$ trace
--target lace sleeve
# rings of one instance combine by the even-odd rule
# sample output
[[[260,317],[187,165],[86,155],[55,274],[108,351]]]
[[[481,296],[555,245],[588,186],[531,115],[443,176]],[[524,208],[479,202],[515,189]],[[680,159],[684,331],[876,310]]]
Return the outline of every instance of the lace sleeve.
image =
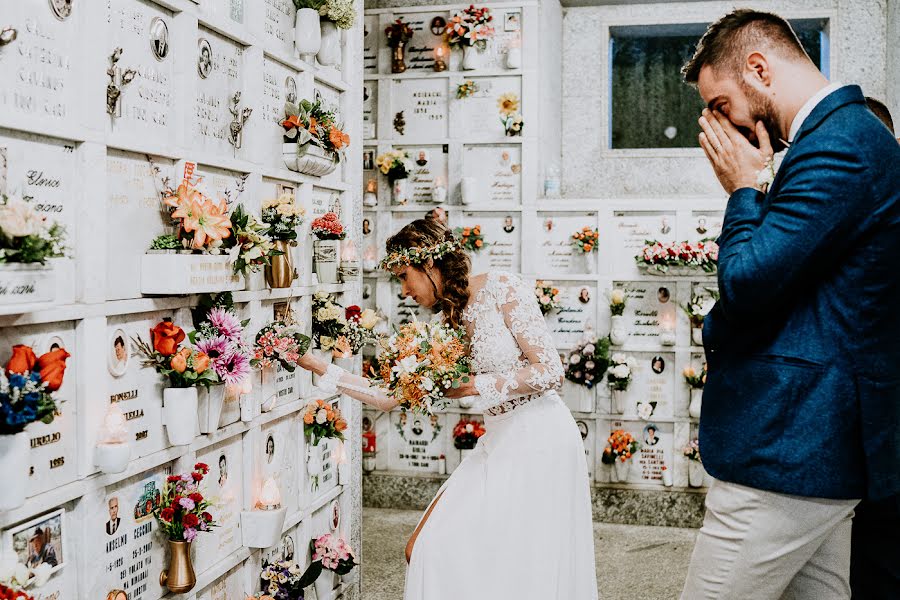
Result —
[[[563,380],[564,370],[545,320],[541,314],[533,291],[527,288],[520,278],[513,276],[502,276],[499,282],[496,303],[507,327],[515,339],[528,365],[505,373],[478,374],[475,378],[475,386],[481,397],[481,406],[491,407],[513,398],[539,393],[560,388]]]
[[[336,365],[331,364],[319,381],[318,386],[325,393],[335,393],[339,387],[344,393],[374,408],[385,411],[389,411],[398,405],[397,401],[389,397],[380,388],[370,386],[368,379],[355,375]]]

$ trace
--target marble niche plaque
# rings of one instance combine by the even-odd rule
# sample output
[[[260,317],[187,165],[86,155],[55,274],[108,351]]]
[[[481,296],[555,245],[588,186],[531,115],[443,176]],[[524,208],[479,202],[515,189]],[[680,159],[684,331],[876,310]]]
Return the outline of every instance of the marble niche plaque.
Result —
[[[494,35],[484,52],[481,60],[484,70],[506,70],[506,52],[511,47],[521,47],[521,37],[522,15],[521,8],[516,7],[503,10],[495,8],[491,9],[494,19],[491,24],[494,29]],[[462,59],[462,51],[456,50],[452,53],[451,62],[451,68],[458,69]]]
[[[445,42],[442,30],[437,36],[431,31],[432,21],[437,17],[445,23],[449,17],[448,12],[414,12],[416,13],[397,14],[394,18],[403,18],[404,22],[408,23],[413,31],[413,36],[406,47],[405,60],[408,71],[424,70],[432,71],[434,66],[434,49]],[[449,61],[449,57],[445,54],[445,60]],[[445,45],[445,52],[449,50]]]
[[[621,352],[627,356],[631,356],[636,362],[630,385],[624,393],[625,405],[625,418],[638,418],[638,404],[643,403],[656,403],[650,418],[670,418],[674,416],[673,400],[675,391],[676,377],[681,379],[681,372],[676,373],[675,354],[671,352]],[[619,353],[617,349],[612,349],[611,354]]]
[[[262,103],[259,108],[260,118],[256,126],[266,141],[264,158],[265,164],[271,167],[283,168],[282,155],[282,143],[284,130],[280,124],[285,119],[285,105],[288,95],[292,95],[294,104],[300,100],[298,87],[300,79],[295,71],[264,55],[263,61],[262,80]]]
[[[545,280],[545,284],[552,285],[560,290],[560,307],[546,315],[546,320],[554,340],[559,350],[569,350],[585,339],[589,335],[596,336],[592,333],[596,328],[597,302],[597,287],[595,282],[563,282],[555,281],[549,282]]]
[[[724,213],[721,211],[692,211],[691,216],[690,229],[686,237],[692,240],[699,241],[705,239],[717,239],[721,233],[722,229]]]
[[[501,95],[508,93],[515,94],[519,100],[519,107],[518,112],[522,112],[521,78],[507,76],[488,78],[473,78],[479,89],[471,96],[455,101],[461,103],[460,122],[466,123],[466,129],[474,137],[478,139],[496,139],[505,137],[504,128],[500,118],[497,102]],[[452,89],[455,98],[456,85],[465,80],[454,80]]]
[[[198,165],[195,175],[203,178],[199,187],[211,198],[217,203],[224,199],[231,210],[239,203],[244,203],[246,208],[250,200],[247,191],[247,176],[237,172],[204,165]]]
[[[521,258],[521,219],[519,213],[487,213],[465,212],[462,216],[463,226],[472,227],[480,224],[485,243],[482,250],[471,254],[472,260],[472,272],[477,273],[489,271],[502,271],[516,273],[520,272]]]
[[[679,309],[676,297],[676,282],[653,278],[647,281],[613,282],[613,287],[624,289],[626,297],[626,303],[624,314],[626,325],[626,346],[660,346],[666,337],[674,341],[675,325]]]
[[[304,564],[304,538],[302,537],[305,525],[301,524],[295,527],[292,527],[282,534],[281,538],[274,546],[262,550],[260,554],[260,570],[273,563],[279,561],[297,562],[300,566]],[[253,586],[257,586],[260,582],[256,577]],[[230,596],[227,600],[231,600]]]
[[[657,484],[662,488],[662,466],[666,465],[669,470],[674,470],[674,423],[657,422],[652,420],[648,421],[616,420],[605,422],[601,420],[601,425],[608,423],[608,431],[623,429],[633,435],[640,444],[640,449],[632,458],[626,482],[631,483]],[[602,481],[609,481],[609,473],[611,466],[600,463],[603,470]],[[600,453],[607,444],[605,439],[600,442]]]
[[[300,507],[300,495],[298,487],[300,479],[299,469],[305,464],[300,455],[302,445],[302,422],[294,415],[290,415],[262,426],[257,438],[256,459],[257,467],[254,478],[255,483],[250,489],[260,489],[267,478],[272,477],[279,487],[282,497],[282,506],[286,508],[289,515],[295,513]]]
[[[242,563],[228,571],[227,573],[205,588],[197,594],[197,600],[230,600],[243,597],[244,590],[243,586],[245,577],[244,564]]]
[[[136,144],[169,145],[175,137],[178,124],[172,109],[176,55],[172,45],[175,35],[173,14],[155,4],[128,0],[112,0],[108,5],[109,33],[108,53],[118,46],[124,50],[117,65],[117,80],[126,69],[136,70],[135,79],[122,90],[116,115],[107,119],[107,131],[114,139]]]
[[[5,2],[3,8],[4,18],[2,27],[15,26],[18,38],[0,52],[0,72],[8,75],[0,88],[0,122],[8,122],[18,117],[40,120],[45,127],[51,124],[68,126],[75,117],[81,96],[78,92],[79,71],[77,57],[82,45],[77,4],[74,13],[64,19],[58,19],[47,2],[34,1],[30,2]]]
[[[597,213],[589,212],[578,215],[563,213],[542,212],[538,214],[539,238],[538,248],[536,256],[537,260],[536,272],[543,275],[560,277],[569,274],[583,274],[587,273],[586,258],[583,253],[576,252],[572,244],[572,235],[586,226],[596,228]],[[596,261],[597,253],[592,253],[589,257]]]
[[[407,151],[413,163],[413,171],[409,176],[410,195],[411,203],[422,205],[435,202],[433,190],[436,186],[442,185],[446,191],[448,187],[448,154],[444,151],[444,147],[440,145],[431,145],[429,146],[406,146],[398,149]]]
[[[492,208],[503,206],[515,206],[521,204],[521,176],[522,166],[520,146],[498,145],[466,145],[463,154],[463,172],[466,176],[476,178],[476,198],[479,207]]]
[[[383,34],[379,25],[378,15],[365,15],[363,25],[363,68],[365,74],[377,74],[378,68],[378,52],[379,40]],[[291,3],[287,0],[283,0],[289,4]]]
[[[155,600],[163,596],[166,590],[159,585],[159,574],[166,564],[166,543],[151,512],[160,506],[166,477],[173,473],[171,465],[163,465],[86,496],[78,509],[83,512],[84,538],[87,551],[83,563],[89,571],[81,580],[82,594],[77,597],[92,598],[105,598],[109,591],[118,589],[126,591],[129,600]]]
[[[312,499],[320,497],[336,487],[337,483],[337,475],[336,454],[340,441],[333,439],[323,439],[315,446],[309,446],[308,440],[306,446],[311,455],[307,459],[307,466],[310,466],[310,457],[313,464],[321,464],[321,471],[315,474],[307,472],[307,498]]]
[[[204,12],[217,17],[223,20],[229,20],[237,24],[244,24],[245,6],[246,0],[215,0],[210,2],[205,2],[203,8]],[[267,5],[271,3],[267,2]]]
[[[640,274],[635,262],[635,256],[640,254],[645,245],[645,241],[674,242],[677,238],[675,212],[643,211],[614,211],[612,224],[613,234],[613,272],[632,275]]]
[[[437,414],[430,416],[394,411],[390,414],[390,427],[389,431],[390,451],[388,468],[405,471],[412,471],[435,474],[438,470],[438,460],[441,454],[447,454],[447,415]]]
[[[377,139],[378,89],[377,81],[372,80],[366,80],[363,85],[363,139]]]
[[[396,108],[391,116],[392,120],[392,138],[399,140],[429,140],[446,138],[448,123],[447,79],[431,79],[423,80],[403,79],[393,81],[393,93],[392,106]],[[470,130],[475,130],[466,126]]]
[[[321,216],[330,211],[337,211],[339,217],[344,218],[341,208],[340,193],[323,188],[314,187],[313,190],[311,203],[306,220],[309,224],[315,218]]]
[[[243,506],[243,465],[242,440],[241,436],[236,436],[198,452],[196,461],[208,464],[210,471],[202,483],[202,492],[215,506],[215,518],[217,526],[207,533],[199,535],[194,544],[197,548],[195,566],[196,572],[202,572],[217,562],[223,557],[239,549],[242,545],[240,513]]]
[[[285,55],[292,56],[294,49],[296,8],[291,0],[265,0],[265,7],[263,32],[267,47],[274,49]]]
[[[242,91],[244,86],[244,49],[237,43],[208,29],[199,28],[197,47],[189,50],[197,56],[188,60],[189,64],[195,64],[197,92],[192,131],[194,148],[219,156],[243,158],[250,145],[246,137],[252,134],[261,117],[252,114],[241,132],[241,149],[236,149],[229,141],[231,125],[234,120],[241,118],[241,112],[245,107],[254,108],[248,105],[249,98],[244,95],[239,101],[237,118],[232,113],[232,99],[236,92]]]

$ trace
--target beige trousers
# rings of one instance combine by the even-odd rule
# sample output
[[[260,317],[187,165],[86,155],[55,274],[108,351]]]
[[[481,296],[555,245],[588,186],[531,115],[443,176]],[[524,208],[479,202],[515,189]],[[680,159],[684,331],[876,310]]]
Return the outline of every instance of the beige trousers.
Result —
[[[709,490],[706,500],[706,515],[695,546],[681,600],[837,600],[850,598],[849,575],[851,535],[851,519],[858,500],[829,500],[780,494],[715,480]]]

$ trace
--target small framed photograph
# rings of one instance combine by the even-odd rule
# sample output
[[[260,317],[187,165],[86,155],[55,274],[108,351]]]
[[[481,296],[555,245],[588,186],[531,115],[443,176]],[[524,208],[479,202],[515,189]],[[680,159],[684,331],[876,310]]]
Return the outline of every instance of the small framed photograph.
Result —
[[[65,508],[41,516],[7,531],[5,545],[7,549],[11,549],[18,562],[25,564],[28,568],[33,569],[43,564],[49,564],[52,568],[51,573],[55,573],[63,567],[68,554],[67,548],[68,544],[65,520]]]
[[[201,78],[206,79],[210,74],[213,68],[212,48],[209,41],[202,37],[198,42],[199,57],[198,58],[198,73]]]
[[[367,151],[363,151],[363,171],[369,171],[374,170],[375,166],[374,155],[374,151],[370,150],[365,150]]]
[[[340,526],[341,520],[341,510],[339,498],[335,498],[331,503],[330,510],[330,515],[331,515],[329,524],[332,532],[337,532]]]
[[[509,32],[519,31],[521,28],[521,12],[517,11],[505,13],[504,18],[504,31]]]
[[[108,360],[108,369],[111,375],[117,378],[121,377],[127,372],[131,350],[130,342],[128,337],[123,329],[117,328],[110,337]]]

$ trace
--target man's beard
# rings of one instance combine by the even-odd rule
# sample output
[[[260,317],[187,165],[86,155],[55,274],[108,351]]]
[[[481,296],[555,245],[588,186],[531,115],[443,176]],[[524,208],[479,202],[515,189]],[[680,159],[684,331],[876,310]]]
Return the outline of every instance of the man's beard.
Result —
[[[745,82],[740,82],[748,102],[750,114],[754,122],[762,122],[767,132],[774,152],[782,151],[786,146],[782,139],[782,134],[779,128],[776,107],[771,99],[759,93]],[[758,147],[759,143],[754,129],[751,136],[745,128],[739,128],[750,141]]]

